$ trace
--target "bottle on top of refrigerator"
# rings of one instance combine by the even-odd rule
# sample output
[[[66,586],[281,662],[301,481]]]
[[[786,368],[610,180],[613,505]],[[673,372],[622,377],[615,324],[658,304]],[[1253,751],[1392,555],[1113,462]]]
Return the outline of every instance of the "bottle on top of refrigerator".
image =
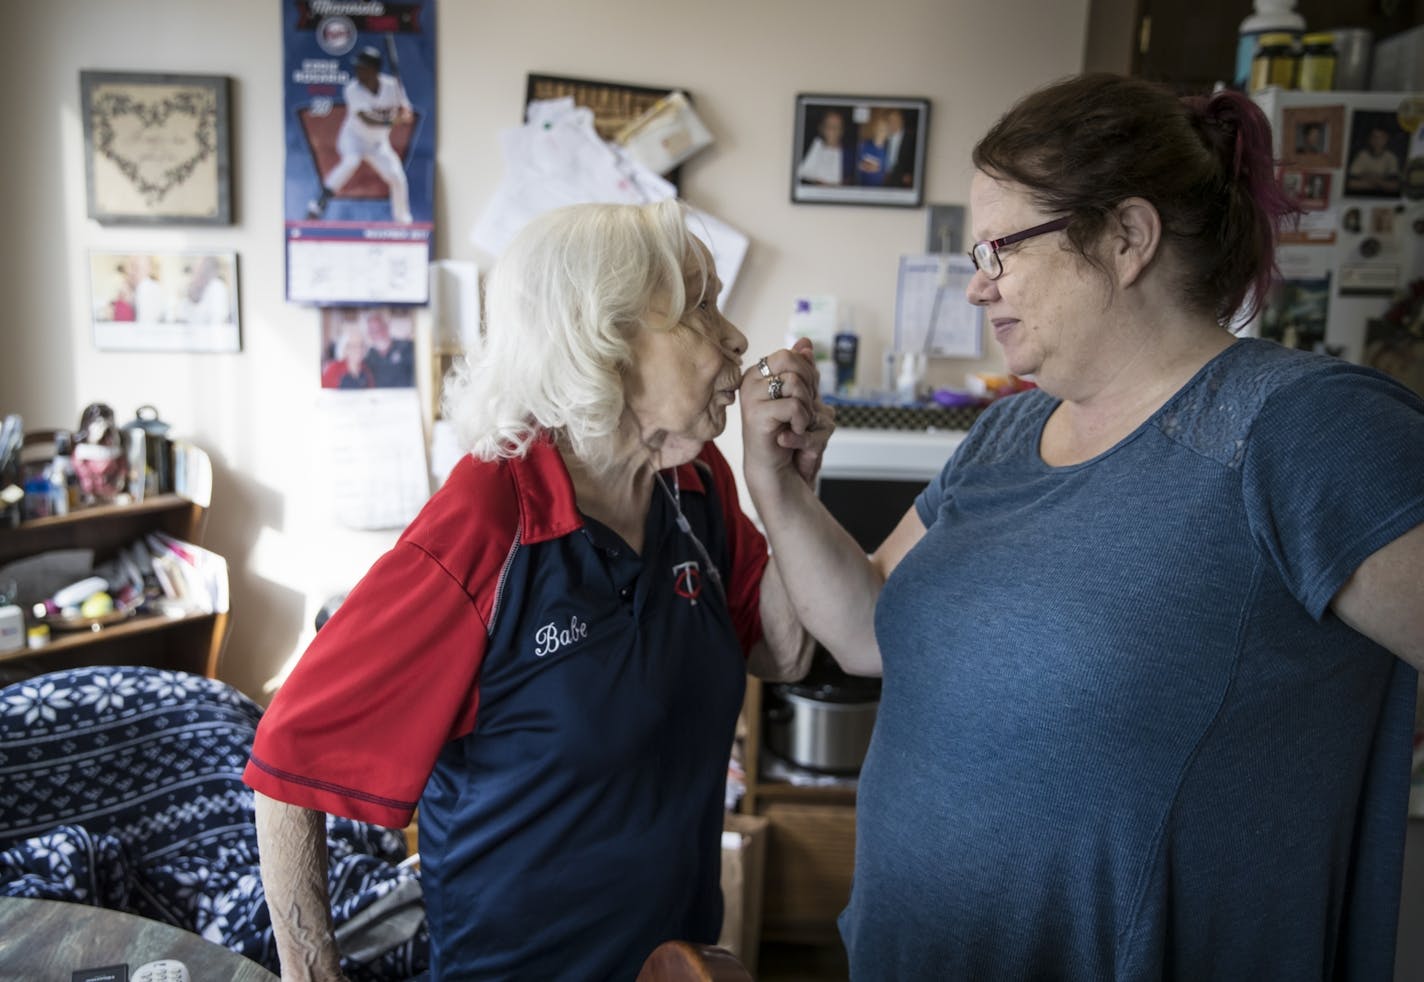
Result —
[[[1254,95],[1271,86],[1287,89],[1295,89],[1300,57],[1291,36],[1284,32],[1264,34],[1260,37],[1252,64],[1248,92]]]
[[[1251,78],[1252,64],[1262,35],[1280,33],[1290,34],[1293,42],[1298,42],[1305,29],[1305,18],[1295,10],[1295,0],[1254,0],[1254,12],[1243,20],[1239,28],[1234,84],[1237,88],[1246,89]]]
[[[1303,36],[1301,57],[1298,74],[1298,88],[1303,91],[1328,91],[1334,88],[1334,81],[1337,57],[1333,33],[1310,33]]]

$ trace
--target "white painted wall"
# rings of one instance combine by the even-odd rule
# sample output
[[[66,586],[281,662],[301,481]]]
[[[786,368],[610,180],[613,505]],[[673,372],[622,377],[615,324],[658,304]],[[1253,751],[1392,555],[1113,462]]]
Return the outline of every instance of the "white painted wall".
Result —
[[[20,412],[31,427],[74,426],[88,401],[106,400],[126,419],[140,403],[154,402],[178,432],[210,450],[218,473],[207,542],[232,562],[234,627],[222,675],[253,695],[305,642],[314,613],[327,594],[349,587],[396,534],[349,532],[329,523],[312,469],[318,324],[315,312],[283,302],[281,41],[278,4],[211,0],[48,0],[4,5],[11,44],[0,66],[8,126],[0,169],[0,205],[8,234],[0,276],[0,412]],[[443,0],[438,7],[439,57],[437,256],[482,261],[467,234],[501,175],[495,133],[520,121],[526,72],[540,72],[687,88],[719,142],[683,168],[686,198],[746,231],[754,243],[728,310],[759,355],[780,344],[791,296],[806,292],[833,292],[851,305],[864,340],[862,365],[875,365],[891,330],[897,256],[922,249],[925,217],[921,210],[789,204],[793,100],[797,92],[923,96],[932,100],[927,187],[930,202],[965,202],[972,143],[1017,96],[1082,66],[1088,0],[893,0],[877,5],[841,0],[725,0],[717,4],[616,0],[596,4],[549,0]],[[102,227],[86,219],[78,76],[81,69],[225,74],[232,77],[236,220],[228,229],[123,229]],[[130,250],[235,249],[239,254],[243,349],[238,355],[98,354],[89,339],[85,256],[91,247]],[[949,381],[970,367],[961,362],[936,366],[931,376]],[[719,441],[734,462],[741,456],[736,429]]]

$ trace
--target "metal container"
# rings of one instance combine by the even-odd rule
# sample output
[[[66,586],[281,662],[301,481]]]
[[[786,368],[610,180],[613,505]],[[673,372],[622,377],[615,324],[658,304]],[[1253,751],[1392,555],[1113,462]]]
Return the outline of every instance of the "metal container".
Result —
[[[1370,30],[1357,28],[1333,29],[1336,63],[1334,79],[1334,89],[1342,91],[1362,91],[1369,88],[1373,36]]]
[[[131,432],[136,431],[143,434],[145,468],[144,489],[145,496],[173,491],[173,481],[171,459],[171,442],[167,436],[171,425],[161,420],[155,406],[143,405],[136,410],[136,418],[125,424],[124,429]]]
[[[850,702],[834,702],[798,694],[787,686],[773,686],[767,700],[765,737],[768,749],[782,759],[798,767],[825,773],[851,775],[859,771],[869,745],[878,706],[878,699]]]
[[[826,650],[818,645],[804,678],[798,682],[766,686],[764,704],[764,734],[767,750],[796,767],[830,774],[851,775],[858,773],[867,751],[878,708],[881,688],[880,678],[847,675]]]

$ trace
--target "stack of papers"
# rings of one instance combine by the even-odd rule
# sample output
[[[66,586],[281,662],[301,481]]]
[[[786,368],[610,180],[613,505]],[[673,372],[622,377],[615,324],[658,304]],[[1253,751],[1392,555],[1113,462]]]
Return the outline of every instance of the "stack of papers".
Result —
[[[160,532],[152,532],[144,538],[151,556],[154,574],[166,598],[189,610],[200,613],[226,613],[229,609],[228,565],[223,557],[201,547]]]
[[[182,440],[174,440],[172,444],[174,475],[174,491],[204,508],[209,508],[211,501],[213,478],[211,460],[207,453],[194,445]]]
[[[660,174],[665,174],[700,150],[712,143],[712,135],[695,112],[685,94],[676,90],[661,99],[639,117],[624,127],[615,137],[616,141],[640,162]]]
[[[555,208],[582,203],[645,204],[675,197],[678,189],[617,144],[607,142],[596,133],[592,110],[576,106],[572,97],[530,102],[525,125],[500,132],[500,145],[505,167],[504,177],[471,232],[472,244],[498,257],[517,233],[532,219]],[[725,303],[749,246],[746,236],[726,223],[689,206],[688,228],[709,247],[724,287],[721,297]]]
[[[526,125],[501,131],[499,137],[506,172],[491,201],[475,225],[471,237],[474,244],[492,254],[499,255],[521,228],[536,216],[565,205],[588,202],[642,204],[676,196],[676,187],[598,136],[591,109],[576,107],[572,97],[530,103]]]

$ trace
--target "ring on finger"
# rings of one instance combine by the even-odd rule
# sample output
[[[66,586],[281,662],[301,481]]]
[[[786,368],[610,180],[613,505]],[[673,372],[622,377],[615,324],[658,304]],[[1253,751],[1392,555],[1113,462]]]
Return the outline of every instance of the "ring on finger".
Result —
[[[770,378],[773,374],[766,358],[762,357],[757,361],[756,366],[760,374],[764,378]]]
[[[771,399],[775,400],[783,397],[784,381],[780,374],[770,378],[768,384],[768,392]]]

